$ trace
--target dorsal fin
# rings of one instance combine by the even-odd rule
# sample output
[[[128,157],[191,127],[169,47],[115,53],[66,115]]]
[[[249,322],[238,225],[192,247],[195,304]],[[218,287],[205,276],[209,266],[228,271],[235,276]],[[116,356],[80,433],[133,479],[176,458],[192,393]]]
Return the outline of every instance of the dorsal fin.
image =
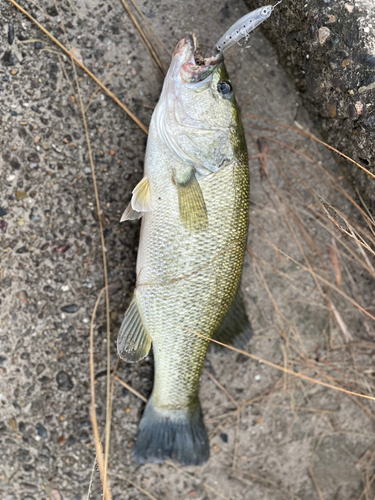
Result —
[[[218,341],[241,349],[251,338],[253,334],[251,324],[247,316],[243,300],[243,296],[241,291],[239,288],[234,299],[222,323],[216,332],[213,338]]]
[[[119,356],[124,360],[128,362],[136,362],[147,356],[151,346],[151,338],[146,331],[143,324],[135,296],[134,296],[125,314],[118,337],[117,344],[117,351]]]
[[[188,173],[182,181],[176,175],[174,179],[176,184],[178,194],[180,217],[181,221],[186,228],[192,231],[200,231],[206,229],[208,225],[207,211],[202,191],[198,181],[195,175],[195,170],[193,167]]]

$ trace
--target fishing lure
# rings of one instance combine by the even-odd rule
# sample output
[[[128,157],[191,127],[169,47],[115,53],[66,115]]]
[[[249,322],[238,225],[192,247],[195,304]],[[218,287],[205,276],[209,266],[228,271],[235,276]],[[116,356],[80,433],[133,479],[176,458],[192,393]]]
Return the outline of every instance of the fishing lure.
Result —
[[[273,10],[283,0],[281,0],[273,6],[269,5],[259,8],[247,14],[240,19],[223,35],[215,46],[216,50],[220,53],[237,43],[244,38],[248,41],[251,32],[264,21],[269,18]]]

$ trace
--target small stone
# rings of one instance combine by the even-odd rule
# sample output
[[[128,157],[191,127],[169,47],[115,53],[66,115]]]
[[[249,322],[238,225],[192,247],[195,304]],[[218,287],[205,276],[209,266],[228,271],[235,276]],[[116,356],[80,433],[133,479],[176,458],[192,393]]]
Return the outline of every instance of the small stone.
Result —
[[[21,191],[16,191],[15,196],[17,201],[23,200],[23,199],[27,198],[27,194],[25,192]]]
[[[13,418],[12,417],[9,421],[9,425],[13,428],[12,429],[16,431],[17,429],[17,424],[15,419]]]
[[[40,42],[35,42],[34,44],[34,48],[37,50],[41,50],[43,48],[43,44]]]
[[[72,305],[69,305],[61,307],[61,311],[66,313],[73,314],[77,312],[79,308],[79,306],[74,304],[70,304]]]
[[[320,28],[319,27],[318,34],[319,42],[322,46],[331,34],[330,29],[324,26]]]
[[[111,156],[114,156],[115,155],[115,151],[111,149],[110,150],[109,152]]]
[[[59,491],[55,489],[54,488],[51,492],[51,500],[60,500],[62,499],[61,495]]]
[[[38,153],[34,152],[32,152],[28,155],[27,160],[30,162],[38,163],[40,162],[40,158]]]
[[[36,426],[36,428],[38,435],[44,439],[46,439],[48,438],[48,434],[47,431],[44,426],[40,423],[39,422]]]
[[[327,105],[327,108],[330,113],[332,118],[335,118],[337,114],[337,108],[335,103],[333,104],[331,104]]]
[[[0,206],[0,217],[2,217],[6,215],[7,214],[7,210],[4,208]]]
[[[9,23],[8,30],[8,41],[9,45],[12,45],[14,40],[14,31],[13,24],[11,23]]]
[[[41,221],[41,217],[38,215],[37,214],[37,209],[38,208],[34,207],[31,209],[30,216],[30,220],[34,222],[39,222]]]
[[[28,250],[26,246],[24,246],[22,247],[17,250],[16,251],[17,254],[23,254],[28,252]]]
[[[28,295],[26,291],[24,289],[16,294],[16,297],[20,300],[25,304],[29,303],[28,302]]]
[[[62,285],[61,289],[64,293],[65,292],[69,291],[69,286],[65,285]]]
[[[46,9],[47,14],[51,16],[51,17],[55,17],[58,16],[58,12],[55,5],[51,6]]]
[[[56,380],[58,385],[58,389],[66,392],[71,390],[74,386],[74,384],[71,378],[66,372],[62,371],[60,371],[56,376]]]
[[[357,101],[355,104],[355,108],[358,115],[362,114],[363,108],[363,103],[361,101]]]
[[[221,433],[220,435],[220,439],[221,438],[223,442],[227,443],[228,441],[228,435],[225,433]]]
[[[12,69],[11,71],[11,75],[15,76],[18,72],[18,69]]]
[[[331,24],[336,22],[336,17],[333,15],[328,15],[328,19],[327,23]]]
[[[20,169],[21,165],[19,161],[16,157],[12,157],[9,163],[12,168],[18,170],[16,169]]]
[[[0,230],[4,233],[6,233],[8,225],[8,223],[4,220],[0,220]]]
[[[38,168],[39,164],[38,166],[38,163],[32,163],[34,162],[28,164],[29,168],[30,169],[32,170]]]
[[[18,226],[23,227],[24,225],[24,220],[21,216],[21,218],[18,218],[17,223]]]
[[[346,59],[342,61],[342,66],[345,67],[350,65],[351,61],[350,59]]]
[[[255,375],[254,380],[256,381],[260,381],[261,380],[261,376],[262,375],[259,374]]]
[[[19,61],[16,55],[12,53],[12,51],[8,50],[10,51],[5,51],[5,52],[1,60],[4,66],[15,66]]]
[[[36,368],[36,372],[38,376],[44,371],[45,367],[45,365],[40,363],[41,364],[38,364]]]
[[[49,144],[45,143],[46,144],[42,144],[42,148],[47,151],[48,150],[50,150],[51,146]]]
[[[351,13],[353,12],[354,8],[354,6],[349,4],[350,3],[345,3],[345,7],[348,12]]]
[[[53,250],[57,253],[64,253],[70,248],[69,245],[64,245],[60,247],[57,247]]]

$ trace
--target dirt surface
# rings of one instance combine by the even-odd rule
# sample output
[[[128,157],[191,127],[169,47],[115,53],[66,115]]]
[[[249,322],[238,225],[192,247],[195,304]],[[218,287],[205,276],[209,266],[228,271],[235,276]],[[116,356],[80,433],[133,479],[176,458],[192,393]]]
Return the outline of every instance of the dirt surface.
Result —
[[[1,318],[0,497],[5,500],[86,500],[95,456],[90,418],[89,343],[90,318],[104,281],[99,231],[92,175],[71,64],[37,28],[5,0],[0,0],[1,60],[0,72],[1,161],[0,180],[0,310]],[[371,227],[344,193],[352,193],[330,152],[304,136],[249,115],[276,120],[300,130],[312,130],[309,119],[269,43],[257,31],[249,49],[234,48],[226,58],[247,132],[252,180],[249,240],[242,287],[255,334],[248,351],[259,357],[334,386],[369,395],[374,394],[374,327],[370,315],[375,313],[373,254],[357,242],[356,233],[373,244]],[[211,444],[211,460],[203,466],[182,468],[177,464],[139,466],[132,461],[131,452],[144,402],[115,382],[109,470],[128,479],[109,476],[114,500],[147,498],[140,488],[156,499],[257,499],[348,500],[371,497],[375,436],[374,403],[288,375],[244,355],[210,348],[201,379],[200,395]],[[102,210],[110,286],[111,366],[115,366],[117,332],[134,287],[139,221],[119,225],[118,221],[142,172],[146,136],[110,98],[97,91],[97,85],[79,69],[80,87],[84,100]],[[59,14],[51,3],[22,5],[65,45],[64,27],[75,53],[147,126],[164,81],[120,3],[81,2],[61,2]],[[239,1],[201,3],[199,12],[194,1],[143,1],[139,5],[170,52],[183,34],[194,32],[206,52],[233,22],[248,11]],[[96,317],[95,341],[96,409],[101,433],[104,429],[106,398],[106,327],[103,301]],[[117,375],[145,397],[151,393],[153,368],[151,356],[136,365],[119,364]],[[90,498],[101,498],[99,474],[95,473]],[[10,22],[14,33],[13,45],[7,43]],[[167,68],[168,54],[159,50]],[[358,313],[358,305],[369,313]]]
[[[337,149],[349,156],[371,172],[375,173],[375,41],[375,4],[373,0],[340,1],[322,0],[286,0],[278,6],[268,22],[263,24],[262,29],[277,51],[280,62],[291,78],[314,122],[326,140]],[[363,203],[361,197],[371,211],[375,214],[375,180],[349,162],[341,160],[350,176],[356,191],[357,201]],[[249,10],[264,4],[261,0],[246,0]]]

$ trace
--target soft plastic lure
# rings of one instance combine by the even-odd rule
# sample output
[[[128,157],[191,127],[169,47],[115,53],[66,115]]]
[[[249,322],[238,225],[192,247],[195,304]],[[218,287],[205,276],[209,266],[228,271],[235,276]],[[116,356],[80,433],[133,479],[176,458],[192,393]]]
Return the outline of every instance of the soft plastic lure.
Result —
[[[253,11],[244,16],[235,23],[219,40],[215,47],[220,53],[237,43],[244,38],[248,40],[251,32],[264,21],[269,18],[274,9],[282,0],[273,6],[271,5],[264,6]]]

